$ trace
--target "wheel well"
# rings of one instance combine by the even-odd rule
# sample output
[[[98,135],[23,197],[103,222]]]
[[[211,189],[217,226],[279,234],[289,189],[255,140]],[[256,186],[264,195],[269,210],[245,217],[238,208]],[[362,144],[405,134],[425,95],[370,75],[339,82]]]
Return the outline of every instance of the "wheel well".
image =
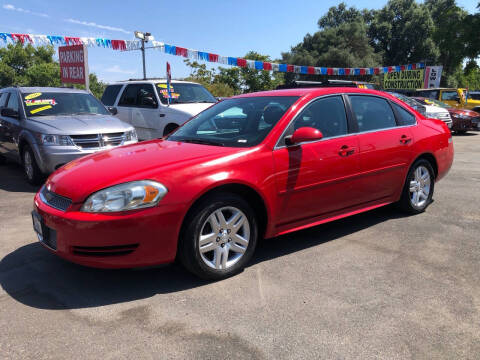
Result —
[[[182,230],[185,223],[198,205],[206,198],[216,193],[229,193],[237,195],[248,202],[254,211],[257,217],[259,228],[259,236],[262,237],[265,235],[268,219],[267,209],[261,196],[253,189],[247,185],[239,184],[225,184],[212,189],[204,194],[192,204],[186,215],[182,224]]]
[[[172,132],[174,130],[179,127],[179,125],[175,123],[169,123],[164,127],[163,136],[165,136]]]
[[[421,155],[414,161],[416,161],[420,159],[424,159],[430,162],[434,171],[435,177],[436,179],[438,175],[438,166],[437,162],[435,158],[432,154],[428,153],[426,153]]]

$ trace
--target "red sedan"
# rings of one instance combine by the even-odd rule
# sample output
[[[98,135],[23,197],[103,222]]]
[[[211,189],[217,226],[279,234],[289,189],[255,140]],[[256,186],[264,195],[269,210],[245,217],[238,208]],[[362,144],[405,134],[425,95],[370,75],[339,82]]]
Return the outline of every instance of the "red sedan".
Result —
[[[171,262],[177,257],[194,274],[209,279],[220,279],[241,271],[252,257],[259,238],[269,238],[394,203],[410,213],[421,213],[431,202],[435,183],[447,173],[453,161],[453,147],[450,131],[442,121],[426,118],[388,94],[372,90],[349,88],[308,88],[254,93],[226,99],[202,112],[166,138],[113,149],[75,160],[53,173],[35,197],[33,216],[34,228],[42,244],[65,259],[88,266],[113,268],[146,266]]]

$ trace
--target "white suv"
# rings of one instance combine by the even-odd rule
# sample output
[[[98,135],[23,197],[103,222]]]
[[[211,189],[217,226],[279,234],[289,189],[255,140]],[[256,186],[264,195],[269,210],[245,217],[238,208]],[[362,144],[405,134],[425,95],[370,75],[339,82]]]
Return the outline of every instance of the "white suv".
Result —
[[[201,85],[196,83],[176,80],[171,82],[171,98],[169,102],[166,79],[149,79],[147,80],[130,80],[108,85],[105,90],[101,99],[104,105],[108,106],[111,112],[122,120],[134,126],[141,141],[163,137],[191,118],[207,108],[218,100],[205,88]]]

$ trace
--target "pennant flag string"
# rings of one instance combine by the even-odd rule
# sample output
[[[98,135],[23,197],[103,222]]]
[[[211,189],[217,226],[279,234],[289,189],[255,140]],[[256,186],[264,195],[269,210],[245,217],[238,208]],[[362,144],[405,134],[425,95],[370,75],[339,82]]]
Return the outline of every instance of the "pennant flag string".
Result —
[[[426,66],[423,62],[404,65],[374,67],[362,68],[343,68],[321,67],[282,64],[231,57],[222,56],[214,53],[204,52],[168,44],[153,40],[149,48],[154,49],[166,54],[188,58],[199,61],[203,61],[258,70],[295,73],[299,74],[322,75],[336,75],[340,76],[357,75],[374,75],[411,70],[421,69]],[[69,45],[85,45],[91,47],[95,47],[110,48],[114,50],[124,51],[139,50],[141,47],[141,40],[115,40],[102,38],[82,37],[75,37],[29,34],[0,33],[0,42],[5,44],[12,43],[31,44],[35,46],[48,45],[58,46]]]

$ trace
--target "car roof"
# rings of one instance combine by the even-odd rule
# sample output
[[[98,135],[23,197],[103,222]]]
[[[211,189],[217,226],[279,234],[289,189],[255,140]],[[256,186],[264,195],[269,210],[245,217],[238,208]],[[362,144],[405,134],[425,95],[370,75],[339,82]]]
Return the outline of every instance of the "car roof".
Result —
[[[127,84],[146,83],[166,83],[168,79],[162,78],[152,78],[148,79],[144,79],[146,80],[138,79],[134,79],[122,80],[115,82],[107,84],[109,85]],[[182,83],[193,84],[197,84],[199,83],[189,81],[179,80],[172,80],[171,83]]]
[[[74,93],[89,93],[88,91],[81,89],[70,88],[60,87],[19,87],[11,89],[18,89],[19,91],[23,93],[44,92],[53,92]]]
[[[318,96],[333,94],[344,93],[353,93],[366,94],[377,95],[382,96],[387,98],[396,99],[393,96],[383,91],[374,90],[370,89],[365,89],[350,87],[322,87],[320,88],[296,88],[276,90],[264,91],[256,92],[234,96],[232,98],[254,97],[269,96],[295,96],[302,97],[307,95]]]

